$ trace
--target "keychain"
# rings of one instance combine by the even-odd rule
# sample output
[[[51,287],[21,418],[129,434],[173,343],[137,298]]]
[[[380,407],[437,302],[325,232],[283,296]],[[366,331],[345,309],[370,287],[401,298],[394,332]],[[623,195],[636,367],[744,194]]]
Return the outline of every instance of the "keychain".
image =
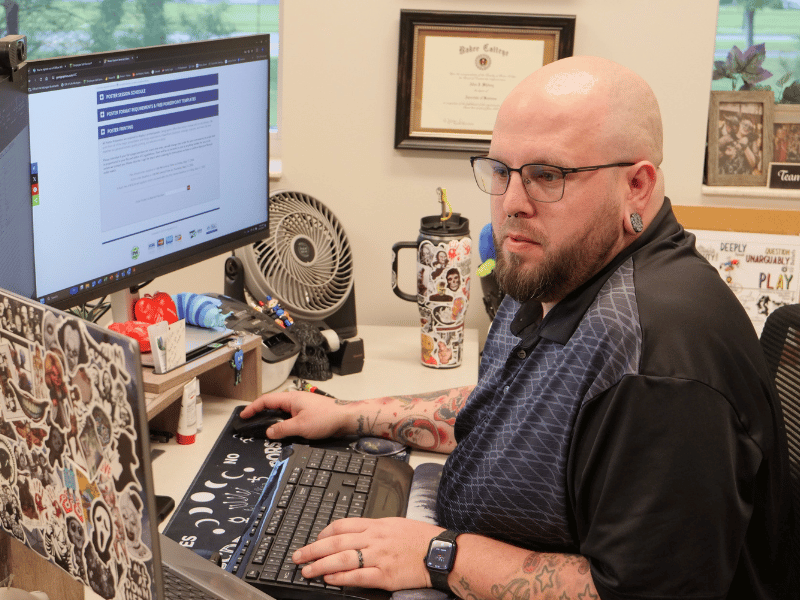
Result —
[[[243,364],[243,351],[241,347],[242,343],[242,335],[237,335],[236,339],[229,342],[229,346],[236,349],[230,362],[231,365],[235,372],[234,377],[234,385],[238,386],[241,380],[241,372]]]

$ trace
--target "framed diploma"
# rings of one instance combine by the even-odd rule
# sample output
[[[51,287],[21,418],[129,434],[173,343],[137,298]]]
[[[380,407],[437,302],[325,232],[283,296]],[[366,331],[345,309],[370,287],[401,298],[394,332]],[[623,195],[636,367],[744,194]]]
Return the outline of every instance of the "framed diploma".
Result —
[[[401,15],[395,149],[430,149],[484,152],[488,150],[495,118],[501,102],[518,83],[539,67],[564,57],[571,56],[573,51],[575,16],[424,11],[403,11]]]

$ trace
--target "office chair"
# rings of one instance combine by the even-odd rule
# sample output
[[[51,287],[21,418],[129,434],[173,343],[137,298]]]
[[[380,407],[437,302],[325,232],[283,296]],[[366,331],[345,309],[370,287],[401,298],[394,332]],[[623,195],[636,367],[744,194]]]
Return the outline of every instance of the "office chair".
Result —
[[[800,304],[793,304],[779,307],[768,316],[761,334],[760,341],[780,399],[784,418],[789,454],[790,487],[795,520],[791,543],[792,548],[791,579],[793,587],[800,584]]]

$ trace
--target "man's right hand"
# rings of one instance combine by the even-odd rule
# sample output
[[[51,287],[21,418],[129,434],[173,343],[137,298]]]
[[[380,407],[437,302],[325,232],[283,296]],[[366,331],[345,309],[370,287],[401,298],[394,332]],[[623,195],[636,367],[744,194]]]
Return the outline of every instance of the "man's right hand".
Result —
[[[241,418],[246,419],[265,409],[278,409],[290,414],[291,418],[273,425],[267,431],[267,436],[271,439],[279,439],[294,436],[310,439],[322,439],[332,437],[340,437],[355,434],[356,421],[351,411],[346,410],[348,405],[361,404],[363,402],[348,402],[310,392],[290,391],[264,394],[245,407],[241,412]]]

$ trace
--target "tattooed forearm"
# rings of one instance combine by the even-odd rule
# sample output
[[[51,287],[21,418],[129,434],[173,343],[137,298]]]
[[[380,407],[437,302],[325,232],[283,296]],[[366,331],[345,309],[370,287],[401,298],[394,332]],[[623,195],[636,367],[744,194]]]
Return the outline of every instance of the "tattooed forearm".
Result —
[[[567,566],[572,566],[581,574],[587,574],[589,571],[589,562],[585,557],[573,554],[560,554],[531,552],[525,560],[523,566],[523,572],[528,573],[537,573],[544,566],[559,566],[563,568]]]
[[[524,560],[519,571],[502,581],[471,581],[466,577],[461,577],[454,589],[463,600],[531,600],[535,599],[558,600],[595,600],[599,598],[591,578],[588,560],[580,555],[576,555],[532,552]],[[477,592],[482,583],[487,592],[483,593]]]
[[[457,414],[465,404],[468,397],[474,386],[466,386],[429,393],[419,394],[411,396],[397,396],[384,399],[385,404],[392,401],[398,401],[402,410],[426,413],[433,413],[435,419],[452,424]]]
[[[378,422],[381,416],[381,411],[380,410],[370,419],[370,415],[362,414],[357,417],[357,421],[356,434],[360,436],[374,436],[389,437],[387,433],[378,431],[377,428]]]
[[[382,410],[378,412],[372,419],[369,415],[358,415],[357,420],[356,434],[362,436],[372,436],[389,438],[417,448],[433,451],[440,449],[443,443],[450,439],[450,435],[435,424],[432,419],[419,415],[407,416],[395,419],[381,418]]]
[[[378,399],[372,405],[378,404],[379,408],[374,413],[366,412],[356,417],[356,434],[363,436],[368,435],[393,439],[413,447],[433,451],[448,451],[455,443],[452,430],[457,413],[464,405],[473,386],[466,386],[447,390],[413,395],[391,396]]]
[[[341,399],[337,398],[332,401],[337,405],[350,405],[361,404],[365,404],[368,402],[365,400],[353,400]]]
[[[415,415],[400,420],[395,423],[392,428],[393,438],[407,445],[426,450],[434,451],[441,447],[443,442],[447,441],[449,437],[445,431],[441,429],[429,418],[423,416]]]
[[[531,584],[527,579],[519,578],[507,583],[493,585],[491,590],[493,598],[497,600],[529,600],[531,597]]]
[[[459,595],[463,600],[480,600],[480,598],[472,592],[469,583],[466,578],[461,578],[457,587],[461,589]]]
[[[444,394],[440,396],[440,402],[434,416],[435,420],[447,422],[451,426],[455,424],[455,420],[458,413],[464,406],[468,397],[472,390],[470,386],[469,388],[456,388],[449,390]]]

